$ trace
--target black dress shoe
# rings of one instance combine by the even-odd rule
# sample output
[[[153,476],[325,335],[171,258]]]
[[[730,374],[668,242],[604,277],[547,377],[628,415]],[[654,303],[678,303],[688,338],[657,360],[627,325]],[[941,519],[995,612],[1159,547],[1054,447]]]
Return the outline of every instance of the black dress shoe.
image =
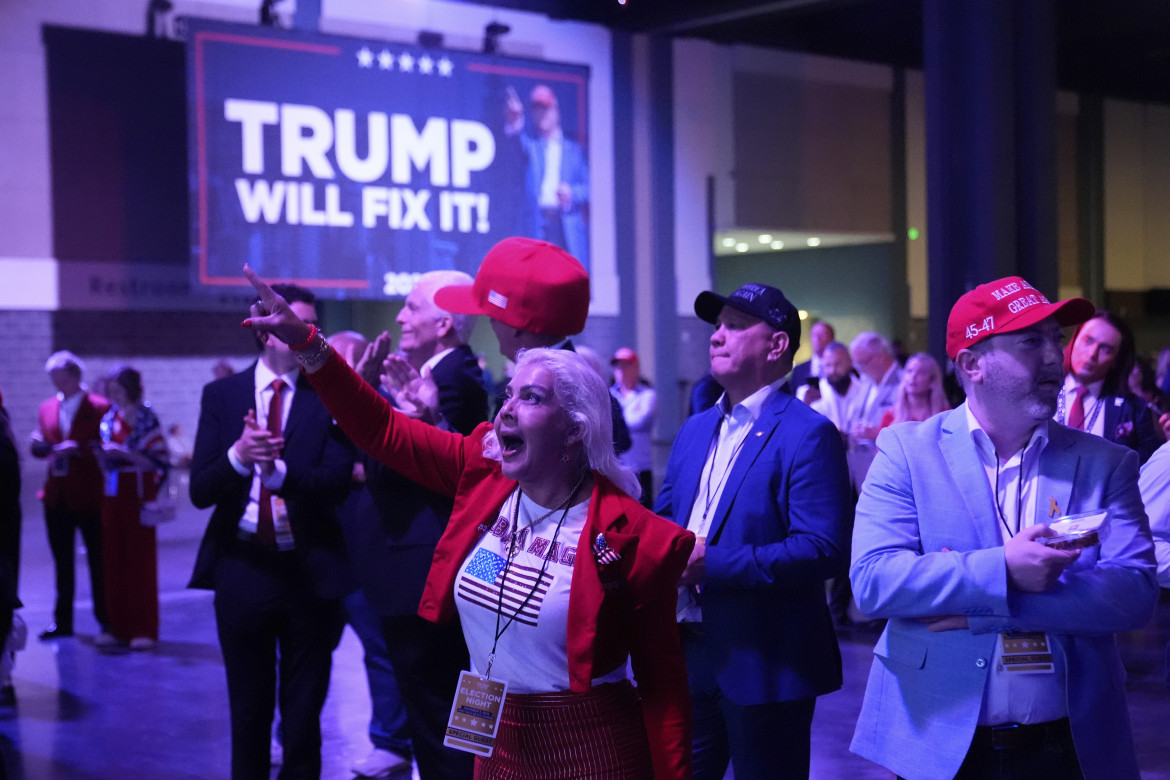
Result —
[[[39,635],[39,639],[43,641],[55,639],[73,637],[73,632],[72,628],[59,626],[55,623],[50,623]]]

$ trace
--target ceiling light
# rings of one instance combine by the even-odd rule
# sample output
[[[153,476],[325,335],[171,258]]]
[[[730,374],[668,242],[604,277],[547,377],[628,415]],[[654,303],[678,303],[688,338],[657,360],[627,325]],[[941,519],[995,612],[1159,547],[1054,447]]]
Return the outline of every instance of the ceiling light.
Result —
[[[821,243],[821,239],[817,237],[809,237],[807,240],[807,245],[810,247],[818,247]]]
[[[770,247],[774,250],[781,250],[784,246],[784,242],[780,240],[775,240],[771,242]]]
[[[732,237],[726,237],[722,239],[722,246],[726,248],[731,248],[735,246],[736,240]]]
[[[769,244],[772,240],[772,234],[761,234],[758,239],[760,244]]]
[[[807,320],[810,314],[805,310],[798,310],[798,316],[801,321]]]
[[[735,248],[737,252],[743,253],[748,251],[749,247],[748,243],[742,243],[742,242],[735,245]]]

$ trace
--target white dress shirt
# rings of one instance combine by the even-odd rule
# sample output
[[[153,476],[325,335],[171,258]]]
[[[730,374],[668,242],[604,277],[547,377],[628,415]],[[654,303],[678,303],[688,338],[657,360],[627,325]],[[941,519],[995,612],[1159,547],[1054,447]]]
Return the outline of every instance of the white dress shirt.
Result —
[[[1047,420],[1038,424],[1026,446],[1004,459],[971,412],[969,406],[965,406],[970,433],[996,502],[997,525],[1001,538],[1005,541],[1036,522],[1036,501],[1041,455],[1048,442]],[[1003,661],[1003,635],[997,640],[979,719],[979,725],[994,725],[1004,723],[1038,723],[1061,719],[1068,716],[1064,679],[1065,670],[1060,653],[1053,652],[1053,667],[1051,672],[1030,674],[1004,671]],[[1050,648],[1054,640],[1048,637]]]

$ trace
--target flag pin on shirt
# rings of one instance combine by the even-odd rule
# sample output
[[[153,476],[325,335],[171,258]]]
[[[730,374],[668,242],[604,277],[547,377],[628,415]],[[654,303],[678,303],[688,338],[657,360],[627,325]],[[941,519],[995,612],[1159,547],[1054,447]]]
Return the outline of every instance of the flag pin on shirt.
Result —
[[[613,548],[609,546],[604,533],[599,533],[596,538],[593,547],[597,561],[599,565],[605,565],[619,561],[621,557]]]

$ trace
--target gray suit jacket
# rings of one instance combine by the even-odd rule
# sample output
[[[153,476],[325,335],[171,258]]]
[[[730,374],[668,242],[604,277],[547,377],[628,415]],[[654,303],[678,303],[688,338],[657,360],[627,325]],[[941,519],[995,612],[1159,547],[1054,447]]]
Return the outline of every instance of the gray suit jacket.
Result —
[[[1047,631],[1066,670],[1067,704],[1079,759],[1086,779],[1139,778],[1125,699],[1124,669],[1112,634],[1142,627],[1150,618],[1157,596],[1153,547],[1137,483],[1137,457],[1133,452],[1054,423],[1048,425],[1049,441],[1041,456],[1036,512],[1038,521],[1108,506],[1111,530],[1100,547],[1088,548],[1049,591],[1038,595],[1010,589],[991,489],[971,438],[964,406],[924,422],[894,425],[879,434],[877,455],[857,507],[850,580],[861,611],[890,621],[874,649],[875,657],[851,750],[909,778],[953,778],[967,751],[976,726],[994,647],[1000,631]],[[932,633],[918,618],[943,615],[967,615],[970,629]]]

